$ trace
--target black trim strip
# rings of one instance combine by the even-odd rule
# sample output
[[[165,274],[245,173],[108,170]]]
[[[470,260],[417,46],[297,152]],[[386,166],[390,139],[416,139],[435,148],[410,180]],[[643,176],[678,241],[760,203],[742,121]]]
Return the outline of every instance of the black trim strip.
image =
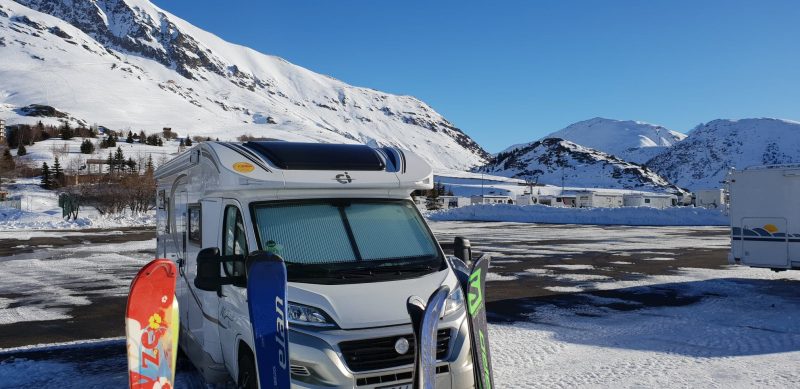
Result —
[[[210,160],[212,164],[215,168],[217,171],[217,173],[221,173],[219,165],[211,153],[203,149],[202,151],[201,149],[201,157],[205,157]]]
[[[788,239],[780,237],[774,237],[776,238],[768,237],[735,237],[735,236],[730,239],[738,241],[770,241],[781,242],[800,243],[800,239],[795,238],[791,239]]]
[[[406,172],[406,158],[403,151],[400,149],[396,149],[400,155],[402,163],[402,173],[405,174]]]
[[[234,144],[233,146],[239,150],[244,154],[249,155],[255,162],[260,163],[262,168],[269,172],[272,172],[269,168],[266,163],[264,163],[263,159],[246,147],[242,145]]]
[[[220,142],[219,144],[232,150],[238,153],[244,157],[257,165],[261,168],[268,172],[272,172],[261,160],[255,159],[250,155],[244,153],[232,144]]]
[[[348,218],[345,211],[345,205],[338,204],[337,207],[341,218],[342,218],[346,232],[350,241],[351,247],[356,257],[356,261],[359,262],[363,261],[363,257],[362,257],[354,236],[354,234]]]

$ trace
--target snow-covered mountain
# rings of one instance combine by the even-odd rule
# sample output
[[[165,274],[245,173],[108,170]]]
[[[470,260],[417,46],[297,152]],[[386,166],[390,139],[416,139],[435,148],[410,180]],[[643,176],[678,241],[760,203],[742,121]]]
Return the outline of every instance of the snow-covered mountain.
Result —
[[[496,155],[494,161],[476,170],[492,174],[536,181],[543,184],[560,185],[571,187],[588,187],[626,189],[678,193],[683,191],[661,176],[644,166],[625,161],[612,155],[565,140],[554,138],[547,138]]]
[[[679,186],[691,189],[719,188],[729,168],[733,167],[740,169],[755,165],[793,163],[800,163],[800,123],[781,119],[760,118],[756,119],[726,120],[722,119],[699,125],[691,131],[686,139],[666,150],[646,163],[649,167]]]
[[[439,168],[464,169],[484,163],[489,155],[467,135],[423,102],[411,96],[400,96],[354,86],[247,48],[226,42],[143,0],[0,0],[0,116],[10,123],[37,121],[46,112],[89,124],[96,123],[110,128],[155,131],[168,126],[181,135],[207,135],[229,140],[243,134],[287,140],[360,143],[400,146],[414,151]]]
[[[553,138],[568,140],[577,144],[613,155],[630,162],[643,163],[661,152],[666,148],[683,140],[687,135],[667,129],[661,126],[638,121],[629,120],[625,121],[601,118],[598,117],[574,123],[561,130],[552,133],[540,139]],[[503,151],[507,151],[532,144],[525,143],[512,146]]]

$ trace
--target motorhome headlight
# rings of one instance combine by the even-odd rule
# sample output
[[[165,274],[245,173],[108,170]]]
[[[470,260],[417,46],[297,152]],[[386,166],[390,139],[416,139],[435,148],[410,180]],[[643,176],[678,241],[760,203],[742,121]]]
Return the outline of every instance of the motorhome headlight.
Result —
[[[456,311],[461,308],[464,304],[464,297],[463,293],[461,289],[457,287],[448,297],[446,301],[445,309],[444,314],[446,316]]]
[[[320,327],[335,327],[334,323],[325,312],[320,309],[300,304],[290,302],[287,307],[288,313],[288,320],[290,324]]]

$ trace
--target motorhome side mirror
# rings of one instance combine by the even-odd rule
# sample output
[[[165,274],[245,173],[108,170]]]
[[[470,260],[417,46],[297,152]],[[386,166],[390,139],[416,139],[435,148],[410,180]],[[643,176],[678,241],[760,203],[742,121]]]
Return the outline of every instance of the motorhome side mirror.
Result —
[[[218,291],[222,283],[222,279],[220,275],[220,268],[221,258],[219,249],[215,247],[202,249],[198,254],[197,259],[197,273],[194,282],[195,287],[201,290],[208,291]]]
[[[471,259],[472,255],[471,252],[471,245],[469,240],[463,237],[456,237],[454,240],[454,256],[462,260],[466,265],[471,265]]]

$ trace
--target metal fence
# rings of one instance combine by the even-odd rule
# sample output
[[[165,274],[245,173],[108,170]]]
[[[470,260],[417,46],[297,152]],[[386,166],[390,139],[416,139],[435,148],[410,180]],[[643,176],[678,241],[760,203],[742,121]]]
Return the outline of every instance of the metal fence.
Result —
[[[21,205],[22,205],[21,199],[14,199],[16,200],[12,200],[0,201],[0,208],[7,207],[5,208],[10,208],[21,209]]]

